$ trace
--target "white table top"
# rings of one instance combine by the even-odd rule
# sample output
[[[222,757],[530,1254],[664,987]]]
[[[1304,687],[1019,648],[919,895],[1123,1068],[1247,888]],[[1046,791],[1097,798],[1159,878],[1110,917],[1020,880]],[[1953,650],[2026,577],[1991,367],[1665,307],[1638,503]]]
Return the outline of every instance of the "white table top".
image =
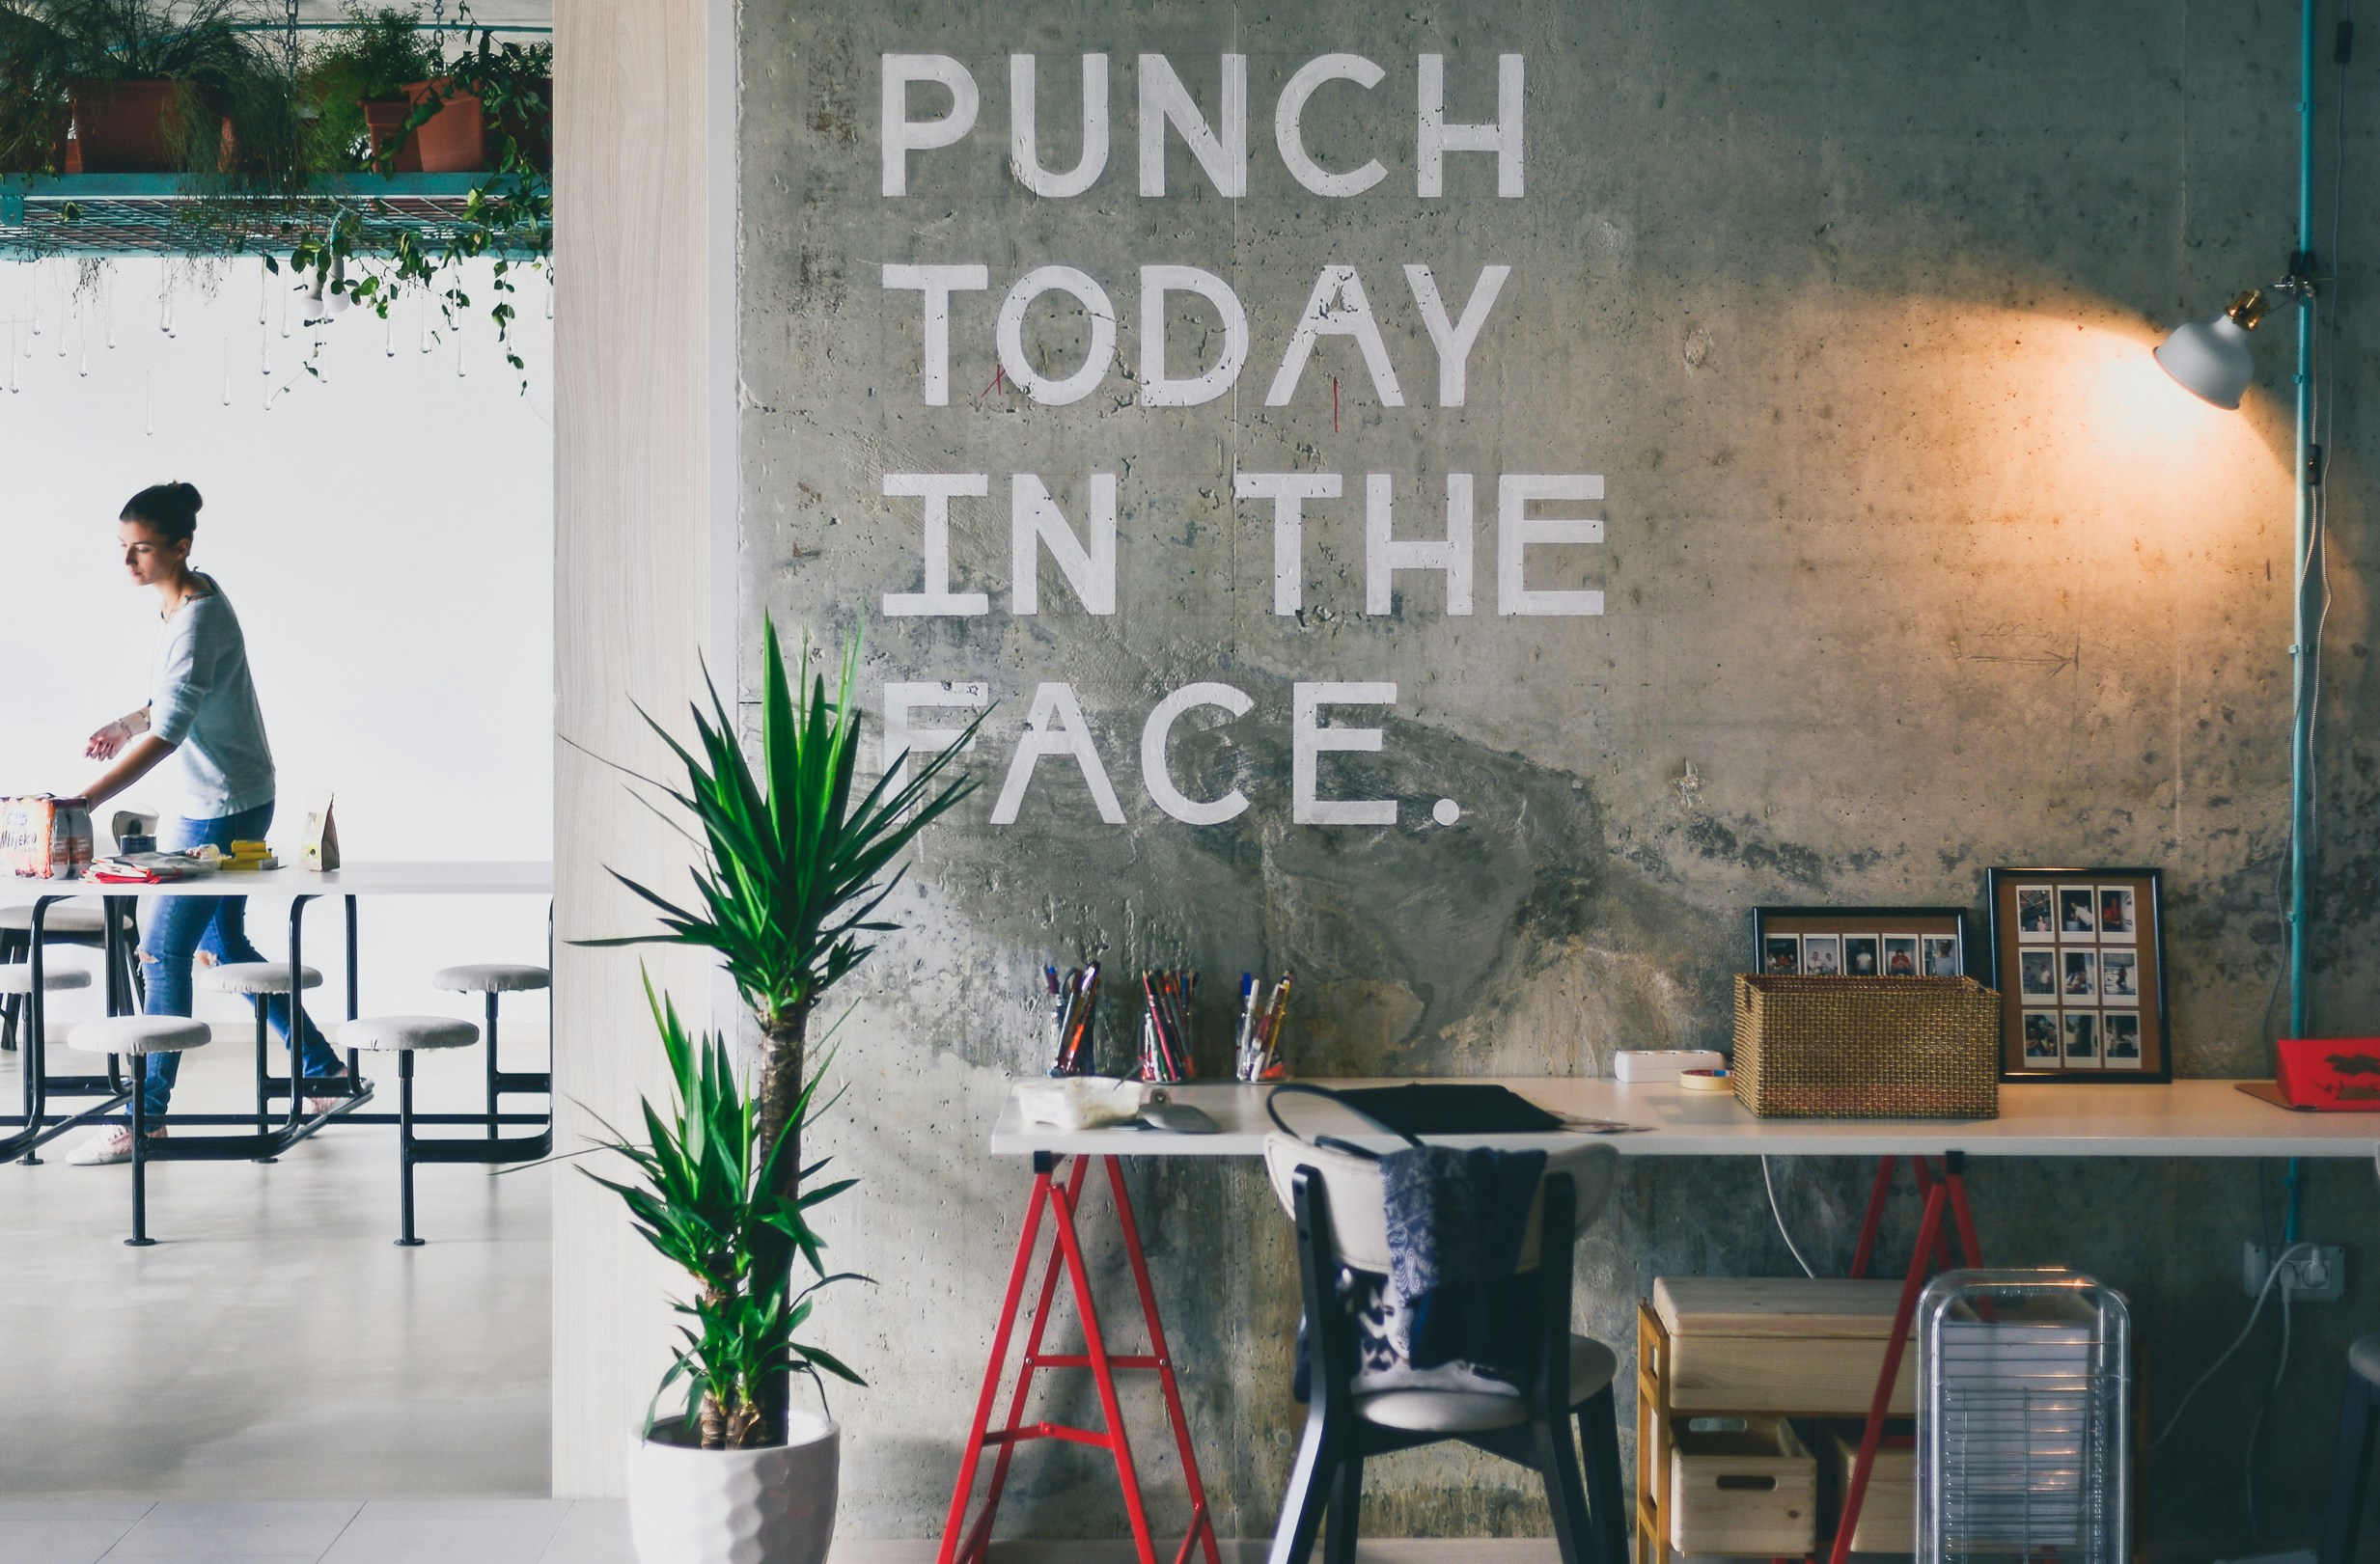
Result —
[[[176,894],[225,896],[349,895],[552,895],[552,864],[541,861],[350,863],[336,871],[317,872],[291,865],[269,870],[222,872],[167,884],[108,884],[90,879],[50,880],[0,877],[0,897],[25,903],[42,896],[127,896],[144,899]]]
[[[1625,1084],[1606,1079],[1502,1079],[1500,1083],[1555,1113],[1647,1126],[1645,1132],[1605,1137],[1623,1156],[1936,1155],[1954,1150],[1979,1157],[2371,1157],[2380,1152],[2380,1114],[2295,1112],[2248,1096],[2231,1081],[2197,1080],[2159,1084],[2029,1083],[2002,1084],[2000,1118],[1984,1121],[1757,1118],[1728,1095],[1689,1092],[1670,1084]],[[1263,1106],[1267,1086],[1194,1082],[1166,1088],[1176,1100],[1206,1111],[1222,1127],[1220,1134],[1192,1136],[1120,1126],[1073,1132],[1024,1124],[1012,1093],[990,1135],[993,1155],[1062,1154],[1257,1157],[1271,1127]],[[1320,1131],[1386,1149],[1397,1144],[1324,1099],[1303,1097],[1283,1102],[1283,1115],[1309,1134]],[[1549,1137],[1448,1138],[1455,1144],[1541,1145]],[[1400,1081],[1345,1079],[1316,1083],[1337,1088],[1405,1084]]]

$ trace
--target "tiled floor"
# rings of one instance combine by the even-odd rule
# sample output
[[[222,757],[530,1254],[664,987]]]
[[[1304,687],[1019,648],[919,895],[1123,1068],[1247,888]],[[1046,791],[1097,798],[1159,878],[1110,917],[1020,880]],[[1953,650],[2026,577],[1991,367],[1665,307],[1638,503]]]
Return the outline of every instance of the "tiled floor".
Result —
[[[68,1166],[80,1130],[42,1149],[42,1166],[0,1165],[0,1498],[210,1500],[338,1495],[327,1509],[283,1511],[269,1548],[249,1537],[217,1552],[139,1552],[146,1507],[133,1503],[110,1558],[314,1558],[334,1540],[408,1523],[401,1505],[355,1532],[361,1501],[423,1495],[539,1498],[549,1493],[550,1166],[493,1176],[475,1164],[418,1168],[422,1248],[398,1248],[394,1127],[332,1126],[273,1163],[168,1163],[150,1169],[151,1249],[128,1248],[128,1168]],[[250,1048],[228,1040],[187,1056],[176,1107],[236,1109],[253,1103]],[[471,1108],[482,1060],[476,1051],[425,1057],[422,1106]],[[33,1523],[73,1533],[72,1548],[127,1507],[110,1503]],[[541,1063],[541,1043],[506,1034],[508,1069]],[[0,1052],[0,1104],[18,1101],[18,1054]],[[0,1542],[0,1564],[48,1557],[22,1536]],[[545,1546],[563,1512],[519,1522]],[[518,1541],[487,1558],[540,1556]]]
[[[601,1501],[462,1498],[353,1501],[0,1501],[0,1564],[634,1564],[621,1504]]]

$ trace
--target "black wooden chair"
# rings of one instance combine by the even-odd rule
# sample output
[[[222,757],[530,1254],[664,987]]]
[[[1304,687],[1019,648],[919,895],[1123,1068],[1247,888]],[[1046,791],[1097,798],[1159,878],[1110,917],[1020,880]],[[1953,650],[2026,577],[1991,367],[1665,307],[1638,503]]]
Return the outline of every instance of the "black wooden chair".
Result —
[[[1328,1509],[1327,1564],[1352,1564],[1356,1554],[1364,1462],[1372,1456],[1455,1439],[1537,1471],[1544,1483],[1562,1564],[1624,1564],[1626,1550],[1613,1384],[1618,1362],[1610,1348],[1570,1331],[1574,1237],[1601,1215],[1612,1187],[1618,1159],[1609,1144],[1592,1143],[1554,1154],[1540,1182],[1518,1271],[1535,1281],[1534,1337],[1520,1356],[1529,1365],[1523,1396],[1459,1389],[1398,1388],[1360,1394],[1355,1384],[1360,1358],[1359,1326],[1339,1296],[1342,1268],[1384,1274],[1391,1268],[1379,1165],[1364,1158],[1275,1134],[1266,1142],[1267,1171],[1295,1222],[1311,1370],[1308,1421],[1271,1549],[1269,1564],[1307,1564]]]
[[[2346,1385],[2319,1564],[2352,1564],[2367,1495],[2376,1432],[2380,1432],[2380,1334],[2363,1336],[2350,1345]]]

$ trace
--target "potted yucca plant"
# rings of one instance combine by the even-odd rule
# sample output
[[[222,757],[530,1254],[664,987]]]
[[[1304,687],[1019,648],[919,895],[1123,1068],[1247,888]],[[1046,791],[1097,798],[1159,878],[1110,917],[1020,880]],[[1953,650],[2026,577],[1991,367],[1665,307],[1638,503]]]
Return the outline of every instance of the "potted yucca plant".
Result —
[[[745,753],[731,707],[709,687],[709,711],[694,708],[695,741],[684,745],[647,715],[682,768],[682,782],[650,782],[688,815],[702,856],[691,871],[695,894],[681,901],[619,875],[660,913],[663,932],[590,942],[602,947],[672,942],[714,950],[764,1037],[756,1086],[746,1090],[721,1039],[689,1040],[666,1002],[655,1008],[676,1088],[670,1108],[645,1107],[645,1139],[609,1142],[641,1174],[639,1184],[614,1183],[646,1239],[693,1278],[695,1297],[678,1305],[691,1320],[663,1386],[689,1384],[684,1416],[634,1430],[627,1468],[630,1520],[643,1564],[820,1564],[832,1535],[839,1430],[822,1407],[823,1376],[864,1383],[828,1351],[795,1340],[818,1289],[852,1276],[826,1271],[812,1214],[854,1181],[813,1182],[826,1161],[803,1162],[803,1132],[815,1114],[820,1062],[810,1058],[812,1019],[822,997],[872,953],[873,937],[898,927],[876,916],[901,875],[894,861],[917,836],[976,785],[944,777],[975,727],[897,783],[893,772],[863,789],[857,779],[862,722],[856,700],[857,645],[845,648],[838,682],[789,676],[773,623],[764,629],[758,762]],[[822,1392],[816,1415],[791,1405],[796,1375]]]
[[[761,1148],[756,1100],[744,1087],[724,1037],[688,1035],[673,1003],[657,996],[646,987],[674,1084],[669,1103],[643,1105],[644,1138],[602,1142],[634,1166],[634,1184],[592,1175],[623,1198],[642,1237],[693,1281],[693,1295],[674,1304],[688,1319],[653,1403],[682,1380],[688,1388],[682,1416],[664,1426],[650,1410],[627,1464],[632,1533],[644,1564],[711,1564],[733,1556],[818,1564],[832,1536],[839,1461],[839,1433],[823,1410],[788,1409],[784,1438],[765,1439],[764,1411],[774,1380],[791,1374],[861,1381],[829,1353],[795,1338],[811,1313],[813,1294],[833,1282],[865,1278],[825,1271],[804,1211],[851,1187],[851,1179],[813,1187],[795,1198],[780,1194],[777,1169],[787,1143]],[[789,1240],[810,1264],[812,1278],[796,1289],[789,1273],[762,1260]],[[765,1538],[763,1554],[733,1555],[726,1545],[737,1538]],[[816,1097],[815,1076],[800,1104],[805,1118]]]

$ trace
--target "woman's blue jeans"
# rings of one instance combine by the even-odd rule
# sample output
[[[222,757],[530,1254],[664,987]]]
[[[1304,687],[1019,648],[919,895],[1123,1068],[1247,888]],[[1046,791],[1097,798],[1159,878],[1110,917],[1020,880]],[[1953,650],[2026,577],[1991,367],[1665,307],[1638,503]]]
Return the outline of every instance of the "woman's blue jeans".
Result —
[[[176,895],[156,899],[142,944],[147,1014],[186,1017],[192,1014],[192,966],[194,953],[205,950],[218,965],[264,960],[247,938],[244,925],[245,897]],[[170,852],[210,843],[226,850],[235,839],[263,839],[275,808],[270,802],[241,812],[210,819],[168,818],[160,824],[159,847]],[[148,1056],[144,1091],[144,1111],[152,1116],[166,1111],[181,1055],[170,1052]],[[304,1029],[302,1075],[311,1077],[341,1074],[343,1063],[309,1019]],[[291,1008],[289,996],[275,995],[264,1001],[270,1028],[287,1042]]]

